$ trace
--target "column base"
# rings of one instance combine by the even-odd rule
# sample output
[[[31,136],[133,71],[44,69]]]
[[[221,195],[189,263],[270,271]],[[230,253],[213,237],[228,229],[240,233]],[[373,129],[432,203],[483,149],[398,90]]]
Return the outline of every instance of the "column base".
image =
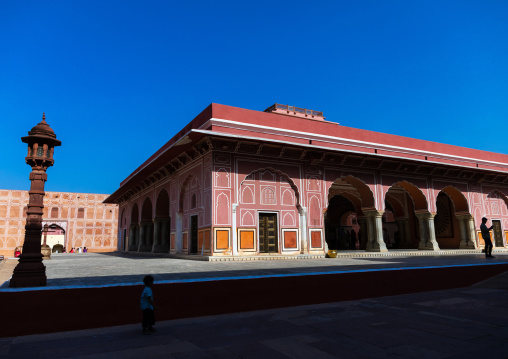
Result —
[[[152,248],[148,248],[148,247],[144,245],[140,245],[138,251],[139,252],[150,252],[150,249]]]
[[[39,287],[47,285],[47,279],[45,271],[45,267],[42,262],[38,262],[33,263],[27,262],[24,263],[20,262],[15,268],[11,279],[9,285],[11,287]]]
[[[163,253],[164,251],[162,246],[157,244],[156,246],[155,244],[152,250],[152,253]]]
[[[439,251],[440,249],[438,245],[427,242],[426,244],[422,246],[420,243],[418,250],[426,250]]]
[[[372,248],[368,248],[364,251],[369,252],[388,252],[388,249],[384,248],[376,248],[370,247]]]
[[[467,242],[465,241],[461,241],[460,244],[459,249],[474,249],[476,248],[473,242],[469,241]]]

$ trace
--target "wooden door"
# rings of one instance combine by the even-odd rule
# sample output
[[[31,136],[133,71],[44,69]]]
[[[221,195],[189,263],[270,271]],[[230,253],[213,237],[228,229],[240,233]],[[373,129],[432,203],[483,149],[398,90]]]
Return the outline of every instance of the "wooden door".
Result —
[[[493,228],[494,242],[496,247],[504,247],[503,237],[502,235],[501,224],[500,220],[493,220],[492,222]]]
[[[259,213],[259,253],[278,253],[278,236],[277,215],[274,213]]]
[[[193,215],[192,217],[191,215],[191,225],[190,242],[191,240],[190,247],[190,253],[197,254],[198,248],[197,249],[198,239],[198,217],[197,215]]]

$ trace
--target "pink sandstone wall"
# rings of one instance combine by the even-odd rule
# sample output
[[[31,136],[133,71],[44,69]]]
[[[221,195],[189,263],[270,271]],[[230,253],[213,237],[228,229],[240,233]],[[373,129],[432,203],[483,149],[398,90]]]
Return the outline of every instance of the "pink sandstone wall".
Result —
[[[44,206],[43,224],[54,224],[62,228],[65,232],[65,246],[69,252],[72,247],[81,247],[86,246],[90,252],[107,252],[117,250],[118,205],[105,204],[101,203],[109,195],[99,194],[56,192],[46,192],[44,199]],[[28,191],[14,190],[0,190],[0,255],[13,258],[15,247],[23,245],[26,219],[26,207],[28,203]]]

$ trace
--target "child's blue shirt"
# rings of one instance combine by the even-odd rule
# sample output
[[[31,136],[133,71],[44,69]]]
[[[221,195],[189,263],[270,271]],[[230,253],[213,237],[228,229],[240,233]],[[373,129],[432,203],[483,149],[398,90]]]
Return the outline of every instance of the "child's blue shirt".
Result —
[[[148,299],[149,298],[153,299],[152,289],[146,286],[145,287],[141,295],[140,306],[141,306],[141,310],[148,309],[152,309],[153,311],[153,306]]]

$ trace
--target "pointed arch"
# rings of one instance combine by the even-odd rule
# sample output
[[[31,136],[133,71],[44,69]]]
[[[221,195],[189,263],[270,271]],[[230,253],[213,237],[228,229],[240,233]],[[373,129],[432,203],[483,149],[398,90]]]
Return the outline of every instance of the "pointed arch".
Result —
[[[230,204],[228,196],[223,192],[221,192],[217,197],[215,211],[216,224],[219,225],[230,225]]]
[[[287,227],[290,226],[295,226],[295,220],[293,214],[289,212],[288,212],[284,214],[282,224]]]
[[[411,198],[413,202],[415,211],[418,212],[428,212],[429,208],[427,199],[425,195],[418,186],[406,180],[394,183],[390,188],[394,186],[398,186],[403,188],[408,193]]]
[[[169,195],[166,189],[162,189],[159,193],[157,197],[156,204],[156,214],[155,212],[156,217],[168,217],[169,215],[170,206],[169,199]]]
[[[293,190],[295,194],[296,200],[296,207],[299,208],[301,207],[300,202],[300,194],[299,190],[297,186],[291,178],[285,173],[279,170],[277,170],[272,167],[263,167],[265,168],[260,168],[251,172],[244,177],[240,184],[240,189],[244,181],[253,179],[256,173],[270,171],[282,177],[290,186]]]
[[[254,198],[254,194],[251,187],[253,186],[251,185],[245,185],[241,192],[241,203],[247,204],[251,204],[255,203]]]
[[[244,226],[255,226],[255,220],[251,212],[250,211],[246,211],[248,212],[243,213],[241,221],[241,225]]]
[[[493,204],[496,203],[499,208],[499,215],[505,216],[508,215],[508,197],[498,190],[491,190],[486,197],[487,202],[491,202],[490,204],[491,208],[489,208],[491,214],[495,214],[492,209]]]
[[[189,174],[185,179],[180,189],[179,204],[179,208],[178,212],[183,214],[184,208],[184,203],[185,193],[190,184],[192,183],[196,186],[197,190],[195,191],[199,192],[199,183],[197,180],[196,176]]]
[[[137,203],[134,203],[134,204],[131,211],[131,224],[135,224],[139,223],[139,211]]]
[[[339,194],[345,196],[347,195],[349,200],[357,202],[354,204],[356,205],[360,199],[361,207],[366,208],[375,208],[375,200],[374,195],[372,191],[368,185],[360,179],[351,175],[340,177],[333,181],[328,190],[328,198],[331,199],[335,194]],[[350,189],[334,191],[334,187],[339,184],[343,184],[350,185]],[[357,197],[355,201],[355,197]]]
[[[152,214],[152,203],[149,197],[146,197],[143,203],[141,214],[141,221],[150,221],[153,219]]]
[[[469,206],[467,200],[461,191],[455,187],[451,185],[449,185],[441,190],[441,192],[444,192],[451,199],[452,203],[454,206],[456,214],[463,213],[469,213]]]

